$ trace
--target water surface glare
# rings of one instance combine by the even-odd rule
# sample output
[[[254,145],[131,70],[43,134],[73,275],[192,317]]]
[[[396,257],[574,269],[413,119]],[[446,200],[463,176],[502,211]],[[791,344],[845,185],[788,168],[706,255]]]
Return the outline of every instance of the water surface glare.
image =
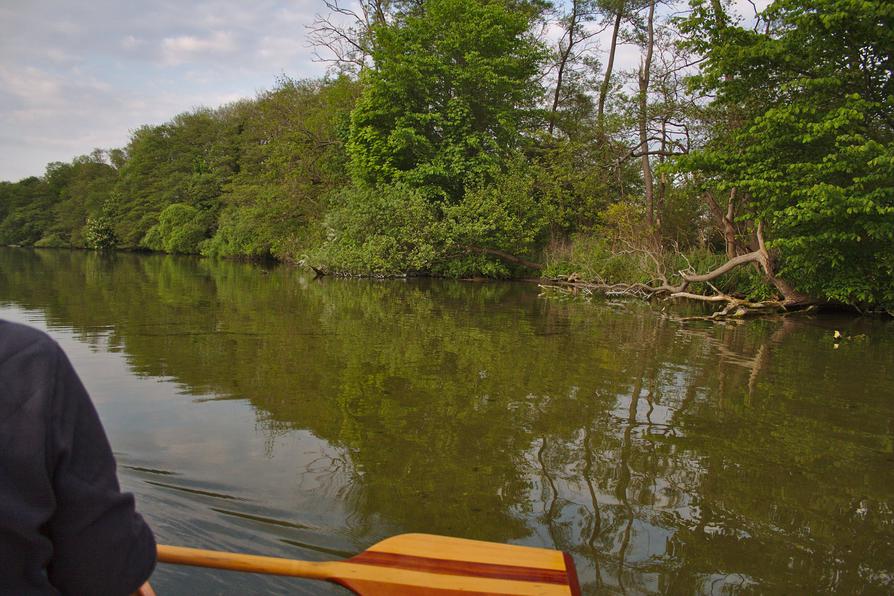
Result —
[[[721,324],[681,320],[678,314],[639,302],[562,302],[540,298],[534,284],[314,279],[295,269],[178,257],[1,248],[0,253],[0,318],[27,323],[49,332],[66,350],[97,404],[119,462],[119,475],[163,543],[313,560],[345,558],[390,535],[415,531],[558,548],[573,553],[586,594],[894,593],[894,323],[876,319],[794,317]],[[160,594],[347,593],[317,582],[159,565],[153,580]],[[836,345],[831,338],[836,328],[846,336]]]

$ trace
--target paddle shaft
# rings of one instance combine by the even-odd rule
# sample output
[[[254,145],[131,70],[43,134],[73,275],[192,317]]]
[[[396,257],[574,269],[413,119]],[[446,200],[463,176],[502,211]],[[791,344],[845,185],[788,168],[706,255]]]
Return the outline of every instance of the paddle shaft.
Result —
[[[271,557],[221,552],[192,548],[162,545],[157,545],[157,557],[159,562],[206,567],[237,571],[290,576],[318,579],[331,579],[341,562],[312,562]]]

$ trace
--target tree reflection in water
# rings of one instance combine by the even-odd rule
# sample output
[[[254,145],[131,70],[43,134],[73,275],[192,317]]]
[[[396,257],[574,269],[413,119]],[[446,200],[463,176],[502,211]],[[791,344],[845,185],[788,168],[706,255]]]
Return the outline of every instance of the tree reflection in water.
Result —
[[[394,532],[420,531],[553,546],[573,553],[588,592],[651,593],[891,591],[894,567],[894,398],[890,364],[894,346],[892,324],[875,320],[833,321],[869,338],[832,349],[830,320],[798,318],[719,323],[688,321],[640,303],[621,305],[560,303],[538,299],[536,288],[521,284],[469,284],[428,280],[395,281],[313,280],[294,269],[173,257],[2,249],[0,253],[0,301],[43,312],[49,323],[70,327],[98,349],[125,352],[133,374],[176,379],[194,397],[243,400],[254,409],[257,428],[266,435],[267,458],[297,431],[308,431],[334,447],[302,471],[349,510],[342,529],[361,547]],[[259,501],[276,487],[255,486]]]

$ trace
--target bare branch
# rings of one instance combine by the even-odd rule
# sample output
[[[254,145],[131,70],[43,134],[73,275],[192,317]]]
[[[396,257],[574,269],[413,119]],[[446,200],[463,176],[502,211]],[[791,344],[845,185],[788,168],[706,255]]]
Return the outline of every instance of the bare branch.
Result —
[[[708,282],[713,280],[743,264],[757,262],[763,266],[765,265],[766,255],[761,249],[747,254],[737,256],[729,260],[722,265],[707,273],[699,275],[681,275],[685,282],[690,283]]]

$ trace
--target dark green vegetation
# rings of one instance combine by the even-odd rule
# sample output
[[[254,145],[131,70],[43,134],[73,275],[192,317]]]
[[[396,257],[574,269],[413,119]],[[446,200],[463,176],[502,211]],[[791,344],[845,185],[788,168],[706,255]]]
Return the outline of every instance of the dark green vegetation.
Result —
[[[390,3],[364,0],[366,19],[340,29],[321,17],[313,39],[334,53],[339,76],[313,81],[285,80],[253,100],[182,114],[166,124],[137,129],[127,147],[49,165],[44,177],[0,184],[0,244],[132,249],[297,261],[336,273],[390,275],[415,272],[452,276],[569,276],[647,294],[708,294],[732,302],[735,296],[787,306],[827,300],[877,310],[894,308],[894,181],[894,4],[880,0],[777,0],[761,13],[736,18],[721,0],[692,0],[688,9],[647,0],[565,0],[554,5],[532,0],[432,0]],[[619,43],[633,44],[641,50],[640,68],[632,73],[614,67]],[[605,27],[612,43],[600,53],[593,44],[593,31]],[[550,46],[539,33],[548,22],[561,38]]]
[[[894,589],[894,369],[894,320],[795,316],[721,325],[679,320],[643,302],[585,304],[538,299],[536,286],[510,283],[478,284],[439,280],[316,279],[294,268],[175,256],[2,248],[0,257],[0,315],[49,325],[85,377],[112,438],[126,490],[133,490],[161,542],[317,560],[348,557],[389,534],[420,531],[563,548],[574,555],[586,594],[891,594]],[[259,575],[206,573],[160,565],[152,581],[167,593],[320,593],[320,584],[266,583]],[[835,328],[845,336],[836,349],[831,335]]]

